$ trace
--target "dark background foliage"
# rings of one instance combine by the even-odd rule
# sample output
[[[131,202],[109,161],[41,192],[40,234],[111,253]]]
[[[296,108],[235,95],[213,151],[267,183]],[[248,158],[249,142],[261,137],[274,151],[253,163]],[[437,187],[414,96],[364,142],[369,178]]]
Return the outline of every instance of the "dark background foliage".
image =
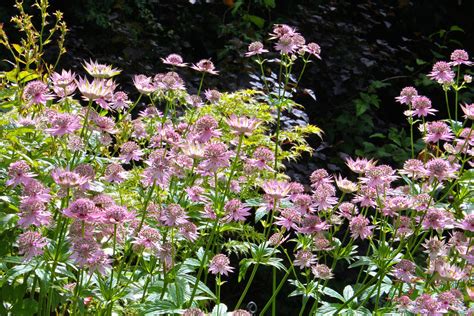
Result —
[[[152,75],[166,70],[160,59],[171,53],[181,54],[187,62],[195,62],[202,58],[212,58],[221,74],[206,82],[206,87],[229,91],[250,86],[250,74],[258,72],[255,64],[242,56],[248,45],[253,40],[265,41],[273,23],[285,23],[296,27],[308,40],[318,42],[322,48],[322,60],[311,64],[302,80],[303,87],[314,91],[316,100],[302,89],[294,98],[304,106],[310,122],[321,127],[325,132],[323,142],[316,138],[311,142],[316,150],[313,156],[288,165],[288,174],[301,182],[316,167],[328,167],[336,171],[342,167],[344,155],[364,155],[399,165],[407,156],[406,145],[408,139],[403,113],[404,108],[393,101],[404,86],[417,84],[420,92],[433,98],[434,105],[443,115],[444,105],[441,92],[424,77],[436,60],[448,58],[452,49],[463,48],[474,55],[472,12],[474,8],[474,1],[458,0],[319,1],[315,0],[231,0],[197,1],[193,4],[183,0],[58,0],[51,2],[52,8],[63,11],[70,30],[66,43],[68,51],[62,60],[60,67],[73,69],[80,73],[83,60],[89,58],[112,64],[124,70],[120,85],[132,93],[131,75],[141,73]],[[267,276],[257,281],[248,297],[261,306],[267,298]],[[7,25],[8,20],[15,12],[12,1],[2,1],[0,5],[0,21]],[[188,72],[182,74],[195,90],[199,79]],[[292,303],[300,302],[290,300],[281,314],[290,314]],[[338,277],[348,278],[347,272],[335,269]],[[228,289],[238,286],[235,282],[229,282]],[[229,300],[238,299],[228,292]],[[285,297],[291,289],[287,289],[280,297]],[[468,95],[466,101],[472,101],[472,96]]]

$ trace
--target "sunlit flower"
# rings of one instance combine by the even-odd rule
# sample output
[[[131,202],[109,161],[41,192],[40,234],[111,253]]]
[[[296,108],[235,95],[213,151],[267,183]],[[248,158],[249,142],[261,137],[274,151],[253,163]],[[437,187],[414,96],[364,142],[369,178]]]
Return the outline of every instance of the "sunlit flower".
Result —
[[[222,254],[216,254],[212,259],[209,266],[209,271],[213,274],[218,274],[225,275],[227,276],[229,272],[233,272],[234,267],[233,269],[230,265],[230,261],[228,257],[226,255]]]
[[[197,308],[189,308],[185,310],[184,309],[182,316],[205,316],[205,314],[201,309]]]
[[[287,197],[290,192],[290,183],[286,181],[270,180],[264,182],[261,186],[262,188],[269,197],[279,200],[284,198]]]
[[[156,91],[157,89],[156,85],[154,83],[152,78],[141,74],[139,75],[135,75],[133,79],[133,82],[137,90],[142,94],[148,95]]]
[[[18,239],[19,254],[24,255],[23,261],[28,261],[37,256],[43,254],[43,249],[48,243],[45,237],[42,236],[39,232],[33,231],[28,231],[21,234]]]
[[[359,238],[363,240],[373,235],[372,230],[375,226],[369,225],[369,220],[362,215],[358,215],[358,216],[352,218],[350,222],[349,226],[351,233],[351,237],[355,239]]]
[[[354,172],[360,174],[364,173],[369,169],[375,166],[376,162],[372,160],[369,160],[365,158],[359,158],[359,157],[354,160],[350,157],[346,159],[346,165]]]
[[[77,82],[77,86],[82,95],[84,100],[89,101],[95,101],[103,108],[108,109],[106,108],[109,106],[98,100],[112,100],[114,92],[116,86],[112,79],[107,80],[95,78],[91,81],[87,80],[84,76],[84,78],[79,77],[79,79]]]
[[[170,204],[165,208],[163,209],[161,215],[160,219],[164,225],[169,226],[178,226],[184,224],[188,222],[188,217],[185,211],[180,205],[176,204]]]
[[[406,104],[408,105],[412,103],[414,97],[418,96],[418,92],[417,91],[414,87],[410,86],[402,89],[401,93],[400,91],[400,96],[396,97],[396,101],[402,104]]]
[[[154,78],[154,85],[158,88],[164,91],[177,90],[184,90],[185,88],[183,79],[175,72],[167,72],[169,73],[161,74],[157,74]]]
[[[48,226],[51,221],[51,213],[46,210],[46,206],[42,202],[35,201],[28,203],[22,202],[19,207],[20,211],[19,216],[20,218],[17,223],[21,227],[26,228],[32,225],[37,227],[44,226]]]
[[[461,108],[465,115],[464,116],[465,120],[466,119],[474,120],[474,103],[470,103],[472,104],[467,104],[461,105]]]
[[[23,91],[23,99],[28,102],[28,105],[34,105],[39,104],[46,105],[46,102],[54,98],[50,92],[47,85],[41,81],[37,80],[29,82],[25,87]]]
[[[77,87],[75,80],[75,73],[68,71],[62,70],[61,74],[56,72],[52,74],[50,78],[52,83],[54,92],[58,97],[63,98],[73,94]]]
[[[121,91],[116,91],[118,92],[115,92],[112,98],[110,106],[115,110],[120,111],[129,108],[131,103],[129,100],[128,96],[125,92]]]
[[[262,43],[258,41],[254,42],[252,42],[248,47],[248,52],[244,55],[247,57],[258,55],[268,52],[268,50],[264,49],[264,47]]]
[[[8,186],[12,186],[10,185],[16,186],[20,184],[26,185],[35,175],[34,173],[30,172],[31,169],[29,165],[23,160],[18,160],[18,161],[11,163],[8,168],[8,174],[9,178],[6,182],[7,187]]]
[[[219,74],[217,73],[219,72],[215,70],[215,67],[213,63],[208,59],[202,59],[197,63],[192,65],[191,68],[199,72],[207,73],[215,75]]]
[[[61,136],[72,133],[81,128],[80,120],[78,116],[73,114],[65,113],[54,113],[49,119],[50,127],[44,130],[54,136]]]
[[[183,60],[181,56],[177,54],[170,54],[165,58],[161,58],[162,62],[169,65],[179,67],[186,67],[187,65],[187,64],[183,62]]]
[[[188,222],[185,223],[180,225],[179,226],[178,230],[181,235],[186,239],[190,241],[195,241],[198,237],[198,231],[197,226],[193,223],[188,221]]]
[[[245,206],[240,200],[236,199],[230,199],[224,206],[224,210],[226,214],[224,217],[224,220],[229,221],[245,221],[246,219],[250,214],[249,209],[250,211],[250,208]]]
[[[458,49],[453,51],[450,57],[451,61],[449,64],[454,66],[455,65],[459,65],[463,64],[468,66],[472,65],[472,62],[469,61],[469,56],[467,52],[464,50]]]
[[[312,252],[308,250],[299,250],[295,255],[295,260],[293,261],[293,265],[298,267],[301,269],[308,268],[312,266],[312,265],[316,263],[316,258]]]
[[[218,137],[222,134],[218,129],[218,123],[212,116],[206,115],[197,120],[194,125],[194,140],[195,140],[201,143],[205,143],[214,137]]]
[[[217,142],[215,143],[211,143],[205,146],[204,155],[204,160],[200,163],[199,167],[205,171],[211,173],[216,171],[221,168],[230,167],[230,157],[232,152],[227,150],[227,146],[221,142]]]
[[[431,100],[428,98],[424,96],[417,96],[413,98],[412,103],[412,111],[410,114],[411,116],[424,117],[425,117],[430,114],[433,115],[437,110],[432,108]]]
[[[321,49],[319,45],[315,43],[311,42],[306,45],[303,46],[303,51],[309,53],[309,54],[314,56],[319,59],[321,59],[320,55],[321,53]]]
[[[404,164],[403,169],[400,169],[399,172],[401,174],[407,175],[408,177],[412,177],[416,179],[421,177],[425,174],[426,170],[425,171],[424,165],[422,161],[417,159],[409,159],[404,162]]]
[[[413,262],[405,259],[401,259],[393,268],[393,273],[395,277],[396,278],[406,283],[410,283],[413,281],[415,272],[416,266]]]
[[[445,122],[440,121],[436,121],[434,122],[430,122],[426,123],[426,130],[424,130],[426,132],[426,136],[424,138],[425,142],[430,143],[435,143],[441,140],[448,141],[452,140],[454,138],[454,134],[451,131],[449,127]],[[423,125],[421,125],[421,128],[423,132],[423,126]]]
[[[68,188],[77,187],[82,185],[86,183],[88,180],[87,178],[83,176],[76,172],[59,168],[55,168],[51,174],[51,175],[54,181],[59,185],[64,188]]]
[[[454,82],[455,73],[452,70],[448,62],[441,61],[440,62],[436,62],[433,67],[432,72],[427,76],[441,84],[448,85],[453,84]]]
[[[260,123],[260,121],[254,118],[250,118],[243,116],[237,117],[236,115],[232,114],[226,121],[229,126],[234,134],[239,135],[241,135],[250,136],[255,129],[257,128]]]
[[[132,141],[128,141],[121,146],[120,153],[120,158],[123,162],[128,163],[133,160],[134,161],[139,161],[144,154],[139,145],[136,143]]]
[[[293,35],[297,32],[296,31],[293,27],[291,27],[285,24],[275,24],[273,28],[272,33],[270,33],[270,39],[277,39],[287,34],[288,35]]]
[[[447,179],[455,178],[456,167],[451,165],[448,161],[441,158],[434,158],[427,162],[425,167],[426,171],[426,176],[432,179],[436,179],[441,182]]]
[[[68,217],[73,218],[87,222],[95,222],[100,221],[101,215],[98,211],[97,207],[96,207],[94,202],[89,199],[84,198],[80,198],[71,203],[71,204],[67,209],[63,210],[63,214]]]
[[[222,94],[217,90],[213,89],[206,89],[204,92],[205,99],[209,101],[209,102],[213,104],[219,102],[220,99]]]
[[[337,187],[344,193],[351,193],[357,191],[357,184],[351,181],[346,178],[343,178],[339,175],[340,176],[335,179]]]
[[[97,62],[90,60],[89,62],[85,61],[85,65],[83,65],[84,69],[86,70],[88,74],[95,78],[102,78],[107,79],[117,75],[121,73],[121,70],[112,67],[111,65],[101,64]]]

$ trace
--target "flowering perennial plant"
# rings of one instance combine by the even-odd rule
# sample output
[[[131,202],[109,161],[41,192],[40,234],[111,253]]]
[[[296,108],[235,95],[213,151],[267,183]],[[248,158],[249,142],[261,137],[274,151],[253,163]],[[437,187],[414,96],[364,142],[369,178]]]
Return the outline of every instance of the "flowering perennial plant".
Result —
[[[440,84],[445,93],[454,93],[454,113],[446,121],[436,117],[437,106],[413,87],[404,88],[397,100],[404,108],[411,129],[412,156],[400,170],[367,158],[346,159],[350,175],[330,175],[324,168],[313,171],[307,185],[292,181],[283,172],[283,162],[311,150],[303,137],[322,132],[314,125],[283,129],[281,123],[282,113],[298,106],[291,99],[307,64],[323,57],[318,43],[308,43],[293,27],[277,24],[270,35],[271,46],[258,42],[250,43],[246,57],[253,58],[262,69],[263,91],[246,90],[226,93],[204,88],[206,76],[219,74],[212,61],[205,59],[191,64],[175,53],[161,59],[172,71],[151,76],[139,74],[132,79],[139,96],[135,99],[120,89],[114,78],[122,71],[95,61],[84,61],[84,75],[64,70],[30,78],[1,77],[0,162],[0,276],[0,314],[115,314],[252,315],[243,308],[256,274],[266,268],[273,272],[266,301],[259,308],[260,315],[276,314],[283,285],[294,289],[289,296],[301,296],[299,315],[410,314],[437,315],[446,313],[471,314],[472,285],[474,214],[472,158],[474,141],[472,104],[458,104],[459,94],[470,86],[462,72],[471,65],[467,52],[456,49],[449,61],[436,63],[428,77]],[[198,90],[191,95],[177,70],[195,72],[200,79]],[[231,301],[223,290],[235,277],[243,284],[237,300]],[[426,146],[420,154],[414,153],[414,127],[418,127]],[[279,80],[268,81],[263,71],[275,62]],[[42,0],[35,5],[46,10]],[[301,69],[294,77],[293,69]]]

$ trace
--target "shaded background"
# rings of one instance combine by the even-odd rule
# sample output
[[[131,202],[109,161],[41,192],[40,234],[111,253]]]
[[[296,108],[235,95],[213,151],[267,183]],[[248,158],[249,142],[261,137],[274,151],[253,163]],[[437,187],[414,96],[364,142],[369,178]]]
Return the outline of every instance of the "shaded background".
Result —
[[[304,105],[306,114],[300,117],[322,128],[325,132],[323,141],[315,138],[310,141],[316,153],[304,157],[296,163],[288,164],[288,173],[296,180],[304,182],[310,172],[320,166],[336,171],[344,169],[343,158],[347,155],[363,155],[399,166],[408,155],[406,124],[402,107],[393,100],[406,85],[416,85],[420,93],[431,97],[435,108],[440,109],[439,118],[444,115],[445,108],[442,90],[425,78],[435,60],[448,59],[452,50],[462,48],[474,54],[472,14],[474,10],[474,1],[434,0],[363,1],[271,0],[234,0],[196,1],[193,5],[189,1],[131,0],[68,0],[64,1],[51,1],[52,8],[63,11],[70,30],[66,43],[67,52],[59,66],[82,73],[81,62],[90,58],[114,65],[124,70],[120,80],[122,88],[134,94],[131,78],[134,74],[144,73],[150,75],[166,70],[160,59],[171,53],[181,54],[186,62],[192,63],[202,58],[211,58],[220,72],[220,76],[206,79],[205,88],[215,88],[225,91],[251,87],[249,74],[258,73],[255,63],[243,57],[249,43],[255,40],[265,41],[273,23],[285,23],[297,27],[307,40],[317,42],[322,48],[322,60],[309,65],[302,81],[302,87],[314,91],[316,100],[301,90],[295,97],[296,101]],[[263,269],[247,297],[261,308],[268,297],[270,274]],[[222,288],[228,304],[232,307],[241,291],[235,279]],[[15,12],[12,1],[2,1],[0,5],[0,21],[6,23]],[[285,304],[279,304],[279,313],[289,315],[299,300],[285,299]],[[183,71],[190,92],[196,89],[199,78],[190,71]],[[336,266],[336,278],[348,280],[353,277]],[[292,289],[287,286],[279,297],[285,298]],[[463,101],[472,102],[472,94],[467,94]],[[335,283],[330,286],[340,291],[342,285]]]

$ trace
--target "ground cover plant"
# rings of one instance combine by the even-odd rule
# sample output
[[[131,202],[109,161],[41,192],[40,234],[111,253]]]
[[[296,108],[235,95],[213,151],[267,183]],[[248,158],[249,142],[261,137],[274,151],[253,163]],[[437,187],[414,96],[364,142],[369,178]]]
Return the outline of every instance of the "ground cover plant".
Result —
[[[131,78],[139,96],[134,100],[115,83],[122,70],[93,60],[84,60],[82,74],[54,67],[63,52],[67,28],[59,12],[49,16],[47,0],[34,3],[40,18],[31,17],[19,1],[16,5],[20,13],[11,20],[24,36],[20,43],[12,43],[0,24],[0,41],[9,53],[10,69],[1,73],[0,80],[0,206],[0,310],[2,315],[162,314],[205,315],[277,315],[283,287],[291,289],[290,296],[300,298],[294,313],[300,315],[457,314],[472,314],[473,214],[473,103],[459,103],[461,93],[470,89],[472,78],[465,72],[472,64],[466,51],[456,50],[444,61],[437,62],[428,76],[445,92],[448,118],[436,117],[439,107],[414,87],[405,87],[393,102],[406,116],[410,129],[409,158],[400,169],[378,162],[370,157],[352,157],[345,161],[351,174],[331,174],[325,169],[313,170],[307,185],[293,181],[285,174],[284,163],[312,150],[306,139],[324,137],[324,132],[310,124],[284,125],[281,119],[301,107],[292,100],[307,67],[313,67],[322,56],[318,43],[308,43],[296,29],[285,24],[275,25],[267,41],[250,43],[245,54],[261,67],[260,88],[223,93],[206,87],[206,78],[220,74],[210,59],[190,63],[175,53],[161,58],[170,71],[152,75],[136,74]],[[266,285],[267,301],[256,310],[247,296],[258,274],[268,268],[272,274]],[[196,92],[188,92],[182,73],[194,73],[201,82]],[[52,59],[43,52],[46,46],[56,45],[58,54]],[[240,285],[236,299],[229,289],[233,281]],[[421,149],[414,145],[418,134],[424,141]],[[273,69],[275,76],[265,76],[268,67]]]

